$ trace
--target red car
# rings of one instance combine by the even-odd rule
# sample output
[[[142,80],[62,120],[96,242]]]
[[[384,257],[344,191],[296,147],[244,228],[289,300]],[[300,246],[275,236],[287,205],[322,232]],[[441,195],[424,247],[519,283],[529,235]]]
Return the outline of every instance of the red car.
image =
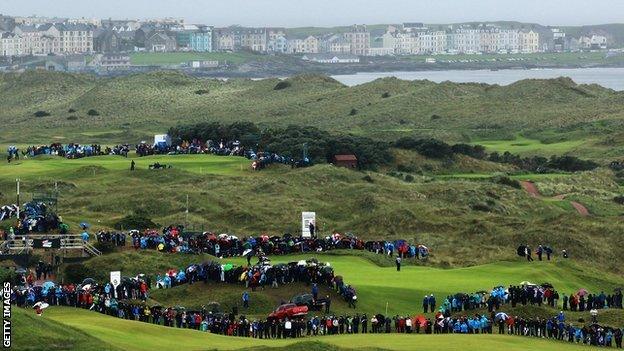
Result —
[[[269,319],[280,319],[297,317],[304,316],[308,313],[308,307],[304,305],[305,306],[298,306],[294,303],[285,304],[280,306],[268,316]]]

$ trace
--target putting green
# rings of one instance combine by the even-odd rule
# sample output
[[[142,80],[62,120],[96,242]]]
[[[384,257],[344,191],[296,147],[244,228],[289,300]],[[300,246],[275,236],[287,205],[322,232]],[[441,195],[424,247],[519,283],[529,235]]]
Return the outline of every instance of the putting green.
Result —
[[[0,163],[0,173],[6,176],[26,178],[30,177],[59,175],[65,178],[68,173],[84,171],[84,173],[106,171],[118,171],[129,170],[131,160],[135,161],[137,169],[148,169],[148,166],[157,162],[178,169],[201,174],[236,175],[250,173],[250,161],[242,157],[232,157],[208,155],[160,155],[144,157],[138,157],[132,152],[129,158],[118,156],[107,156],[89,157],[72,160],[60,157],[46,156],[40,156],[30,159],[24,159],[7,163]],[[86,167],[98,167],[88,169]]]

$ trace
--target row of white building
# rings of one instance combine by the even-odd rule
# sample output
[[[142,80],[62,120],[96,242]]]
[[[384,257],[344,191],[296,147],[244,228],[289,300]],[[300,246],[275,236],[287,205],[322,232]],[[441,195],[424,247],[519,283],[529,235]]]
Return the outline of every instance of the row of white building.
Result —
[[[371,55],[385,55],[389,54],[402,55],[436,54],[445,53],[535,53],[540,51],[540,34],[531,30],[502,29],[495,27],[460,27],[455,29],[441,30],[431,30],[421,25],[405,24],[401,26],[391,26],[382,37],[383,46],[371,49]]]
[[[0,33],[0,56],[44,55],[53,54],[63,55],[93,53],[93,29],[90,25],[65,23],[66,24],[43,24],[21,25],[16,27],[13,31]]]

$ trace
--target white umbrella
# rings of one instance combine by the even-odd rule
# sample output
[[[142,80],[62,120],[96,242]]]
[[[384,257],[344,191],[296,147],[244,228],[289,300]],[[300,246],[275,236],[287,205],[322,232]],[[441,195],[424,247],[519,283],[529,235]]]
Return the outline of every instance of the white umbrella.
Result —
[[[495,320],[500,321],[498,320],[503,320],[503,321],[507,319],[508,317],[508,315],[507,314],[503,312],[500,312],[495,315]]]
[[[33,306],[34,308],[39,307],[40,309],[44,309],[50,306],[49,305],[49,304],[44,302],[40,302],[42,301],[35,303]]]
[[[301,261],[298,261],[297,265],[302,266],[304,266],[308,263],[304,260],[299,260]]]
[[[251,252],[253,251],[250,249],[246,249],[245,251],[244,249],[243,256],[246,256]]]

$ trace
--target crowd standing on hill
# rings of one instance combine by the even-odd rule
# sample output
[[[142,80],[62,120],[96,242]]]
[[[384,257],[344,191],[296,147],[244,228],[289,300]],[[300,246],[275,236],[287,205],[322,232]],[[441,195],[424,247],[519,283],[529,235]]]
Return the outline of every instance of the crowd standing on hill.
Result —
[[[429,254],[429,248],[421,244],[409,244],[406,240],[384,241],[363,241],[350,234],[344,235],[338,232],[323,238],[313,237],[307,238],[290,235],[276,236],[260,235],[256,237],[251,236],[240,238],[234,235],[205,232],[198,235],[188,236],[183,235],[184,230],[183,226],[168,226],[160,232],[153,230],[147,230],[142,232],[134,230],[130,232],[134,249],[153,249],[164,252],[187,253],[206,253],[219,257],[229,257],[244,256],[248,258],[248,264],[253,256],[259,257],[304,252],[321,252],[338,249],[359,250],[365,250],[378,254],[385,254],[391,257],[396,255],[402,258],[426,259]]]
[[[127,157],[129,152],[129,145],[125,144],[112,147],[102,147],[101,145],[97,144],[84,145],[75,143],[64,144],[58,143],[53,143],[49,145],[30,146],[21,152],[22,156],[27,157],[32,157],[40,155],[47,155],[64,157],[70,159],[74,159],[86,157],[106,155],[118,155]],[[8,163],[13,159],[19,159],[19,149],[14,146],[9,146],[8,150]]]
[[[230,313],[223,313],[203,306],[199,309],[193,310],[178,306],[165,308],[157,305],[151,307],[141,302],[147,299],[151,283],[147,277],[140,275],[134,278],[125,278],[116,290],[108,283],[100,285],[88,278],[80,284],[69,284],[57,286],[50,281],[39,287],[25,282],[26,286],[15,287],[11,293],[11,302],[21,307],[30,307],[41,301],[54,305],[69,306],[86,309],[120,318],[171,327],[192,329],[224,335],[265,339],[279,339],[309,337],[326,335],[371,333],[380,334],[394,333],[417,334],[492,334],[495,328],[502,334],[551,339],[589,345],[622,348],[622,329],[600,325],[594,321],[590,324],[580,327],[568,322],[563,311],[551,318],[524,318],[501,312],[492,311],[487,314],[460,314],[452,310],[439,311],[432,317],[403,315],[387,316],[376,314],[369,317],[365,314],[332,314],[328,308],[325,314],[310,317],[250,319],[234,310]]]

